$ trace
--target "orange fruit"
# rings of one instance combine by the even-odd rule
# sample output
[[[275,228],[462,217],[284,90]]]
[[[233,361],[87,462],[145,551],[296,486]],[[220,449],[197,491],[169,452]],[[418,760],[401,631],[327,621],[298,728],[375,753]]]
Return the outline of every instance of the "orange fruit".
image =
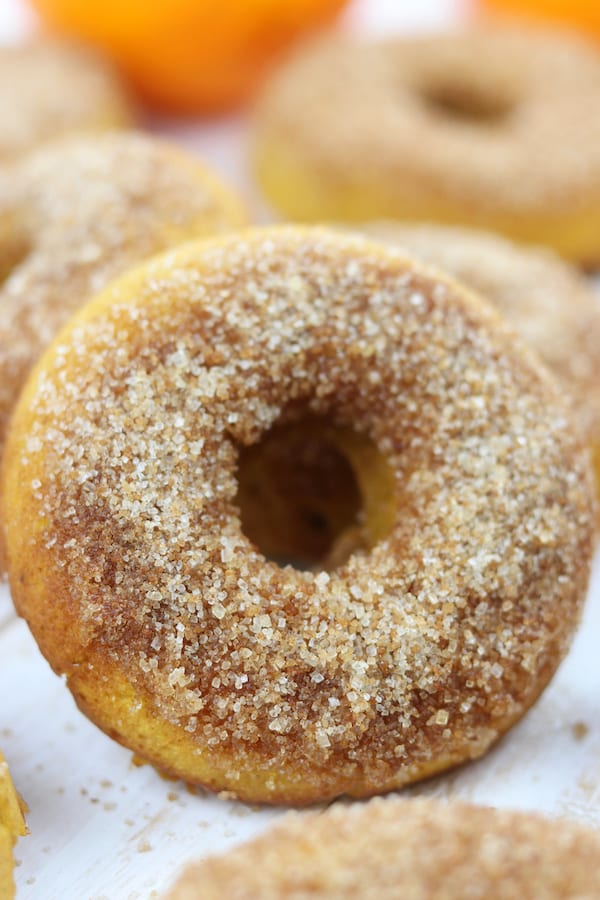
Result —
[[[221,112],[244,102],[253,92],[267,71],[290,42],[331,19],[348,0],[96,0],[31,0],[44,22],[52,28],[95,45],[113,59],[143,98],[153,106],[169,112],[189,114]]]
[[[525,14],[530,17],[542,18],[550,22],[562,24],[586,31],[600,37],[600,0],[485,0],[484,5],[496,10],[513,14]]]

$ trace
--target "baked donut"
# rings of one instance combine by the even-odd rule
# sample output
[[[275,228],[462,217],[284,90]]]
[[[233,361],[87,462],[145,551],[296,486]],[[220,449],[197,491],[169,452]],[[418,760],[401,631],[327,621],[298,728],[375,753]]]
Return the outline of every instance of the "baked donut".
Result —
[[[463,288],[382,245],[318,229],[283,227],[251,231],[174,250],[117,281],[74,318],[37,365],[19,401],[6,447],[2,486],[12,596],[55,672],[64,674],[80,708],[107,733],[168,773],[250,801],[304,804],[345,794],[361,796],[389,790],[482,754],[537,698],[568,647],[586,590],[593,545],[593,491],[589,462],[551,378],[494,312]],[[286,539],[262,553],[262,533],[255,540],[253,505],[270,509],[278,486],[267,484],[271,453],[294,477],[287,517],[301,544],[298,564]],[[328,515],[337,522],[329,544],[307,559],[305,532],[321,531]],[[313,508],[312,478],[330,492],[325,505]],[[359,485],[359,507],[345,508],[347,486]],[[258,466],[252,451],[263,445],[268,464]]]
[[[149,256],[183,240],[219,232],[245,224],[246,216],[238,200],[210,172],[184,153],[153,138],[129,131],[90,137],[66,138],[35,152],[0,178],[0,271],[5,277],[0,286],[0,450],[15,400],[34,361],[71,314],[116,275]]]
[[[59,40],[40,39],[30,44],[0,47],[0,108],[2,112],[0,123],[0,164],[15,159],[46,141],[68,133],[106,130],[130,125],[133,117],[130,103],[109,64],[89,49]]]
[[[402,897],[419,900],[517,900],[527,897],[542,900],[590,900],[600,894],[600,833],[569,821],[544,819],[540,815],[479,807],[462,803],[447,804],[429,799],[376,800],[364,805],[336,805],[322,813],[289,813],[266,833],[224,855],[189,867],[163,900],[208,900],[225,897],[235,900],[298,900],[308,898],[397,900]]]
[[[599,493],[600,489],[600,301],[580,274],[549,251],[538,248],[521,248],[495,235],[471,230],[434,225],[410,226],[387,222],[365,224],[366,235],[398,245],[428,263],[438,265],[492,302],[541,357],[568,392],[574,416],[591,448]]]
[[[600,55],[597,49],[573,37],[523,27],[501,27],[360,44],[341,39],[324,41],[296,56],[269,83],[257,110],[253,155],[257,178],[268,200],[289,219],[311,221],[365,221],[376,218],[422,220],[481,227],[500,232],[517,241],[547,245],[573,260],[592,265],[600,262],[600,121],[595,113],[600,87]]]
[[[17,794],[13,784],[5,758],[0,751],[0,896],[5,900],[13,900],[15,889],[13,875],[14,862],[13,857],[13,847],[18,837],[28,834],[24,818],[25,806]]]

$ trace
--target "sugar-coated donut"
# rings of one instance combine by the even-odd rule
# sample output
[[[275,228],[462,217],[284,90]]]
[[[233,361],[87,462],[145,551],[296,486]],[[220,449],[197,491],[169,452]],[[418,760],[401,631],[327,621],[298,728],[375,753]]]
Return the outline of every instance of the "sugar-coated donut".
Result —
[[[364,221],[375,218],[422,220],[489,228],[521,242],[547,244],[569,258],[589,264],[600,263],[600,121],[595,112],[600,91],[600,52],[577,38],[525,27],[501,27],[360,44],[341,39],[324,41],[296,55],[268,85],[257,110],[253,153],[257,177],[269,201],[289,219],[309,221]]]
[[[591,900],[600,894],[600,833],[570,821],[545,819],[536,814],[479,807],[463,803],[446,804],[428,799],[400,800],[375,800],[365,805],[346,806],[338,804],[322,813],[290,813],[264,834],[222,856],[188,867],[163,900],[209,900],[228,897],[232,900],[304,900],[311,898],[371,900],[369,898],[424,900],[470,900]]]
[[[80,708],[106,732],[167,772],[252,801],[307,803],[345,793],[358,796],[389,790],[482,754],[535,701],[567,649],[586,590],[593,545],[593,483],[587,459],[552,379],[497,315],[464,287],[422,268],[391,248],[320,229],[285,227],[250,231],[174,250],[120,279],[77,315],[39,362],[19,401],[6,447],[2,487],[12,597],[54,670],[64,674]],[[349,547],[329,564],[321,547],[311,568],[288,565],[295,548],[270,546],[268,559],[250,538],[253,504],[270,507],[277,485],[264,484],[270,468],[247,456],[260,445],[305,484],[306,508],[297,483],[290,492],[290,528],[304,533],[336,518],[335,538]],[[349,477],[339,458],[356,471],[362,509],[342,510]]]
[[[46,141],[67,134],[114,129],[130,124],[133,117],[130,102],[108,63],[88,48],[58,40],[40,39],[32,43],[0,47],[0,164],[15,159]]]
[[[156,139],[131,132],[59,140],[26,157],[0,179],[0,273],[5,276],[0,282],[0,450],[16,397],[34,361],[72,313],[111,279],[135,263],[184,240],[240,227],[247,221],[242,205],[217,178],[189,155]]]
[[[363,229],[368,236],[387,241],[432,264],[438,265],[492,302],[548,365],[568,392],[573,412],[591,448],[598,487],[600,494],[600,300],[580,274],[549,251],[538,248],[521,248],[495,235],[466,229],[432,225],[413,226],[383,222],[366,224]]]
[[[24,818],[25,805],[18,795],[14,787],[5,758],[0,751],[0,897],[4,900],[13,900],[15,889],[13,875],[14,860],[13,855],[13,847],[18,837],[27,834],[27,829]]]

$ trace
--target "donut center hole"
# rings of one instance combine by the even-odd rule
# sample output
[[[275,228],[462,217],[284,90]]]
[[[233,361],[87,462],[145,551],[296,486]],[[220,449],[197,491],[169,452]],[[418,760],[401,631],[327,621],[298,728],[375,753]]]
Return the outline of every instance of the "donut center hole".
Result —
[[[494,91],[488,86],[457,82],[438,83],[434,82],[421,87],[420,92],[421,97],[425,104],[432,111],[447,118],[478,124],[497,124],[507,117],[514,107],[513,99],[499,91]]]
[[[371,439],[348,426],[338,426],[321,417],[308,416],[298,421],[276,424],[256,444],[240,449],[238,461],[238,488],[237,499],[243,532],[267,558],[282,566],[290,565],[302,570],[332,570],[343,564],[355,552],[367,552],[390,532],[393,522],[392,498],[394,482],[392,470]]]

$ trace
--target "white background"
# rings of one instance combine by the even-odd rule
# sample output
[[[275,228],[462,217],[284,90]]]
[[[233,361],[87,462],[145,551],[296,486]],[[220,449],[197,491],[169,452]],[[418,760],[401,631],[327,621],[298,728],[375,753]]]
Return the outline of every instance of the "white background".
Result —
[[[32,834],[18,843],[17,895],[24,900],[114,900],[155,897],[164,890],[182,864],[245,839],[282,814],[280,810],[258,810],[193,791],[181,783],[162,780],[150,766],[134,767],[130,753],[105,737],[79,713],[62,681],[53,675],[22,622],[15,618],[6,588],[0,587],[0,745],[6,754],[17,785],[30,806],[28,821]],[[600,631],[600,559],[599,555],[583,623],[567,661],[534,709],[482,760],[412,789],[414,793],[463,798],[494,805],[534,809],[577,818],[600,826],[600,673],[596,636]],[[245,164],[246,123],[241,115],[210,124],[156,122],[151,125],[199,153],[242,191],[258,219],[269,215],[255,192]],[[342,24],[353,31],[378,33],[436,27],[461,19],[467,8],[447,0],[372,0],[352,3]],[[18,0],[0,0],[0,41],[20,40],[32,28],[32,20]]]

